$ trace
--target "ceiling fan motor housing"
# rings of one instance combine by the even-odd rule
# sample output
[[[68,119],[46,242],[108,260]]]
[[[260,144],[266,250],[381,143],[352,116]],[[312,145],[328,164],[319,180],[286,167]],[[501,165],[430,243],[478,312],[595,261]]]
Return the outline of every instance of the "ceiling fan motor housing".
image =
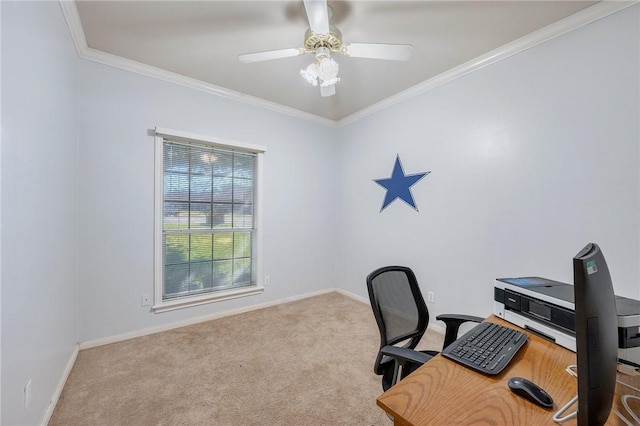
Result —
[[[335,27],[330,24],[330,30],[328,34],[318,34],[308,29],[305,34],[304,47],[308,52],[314,52],[321,47],[325,47],[335,52],[341,51],[342,45],[342,33]]]

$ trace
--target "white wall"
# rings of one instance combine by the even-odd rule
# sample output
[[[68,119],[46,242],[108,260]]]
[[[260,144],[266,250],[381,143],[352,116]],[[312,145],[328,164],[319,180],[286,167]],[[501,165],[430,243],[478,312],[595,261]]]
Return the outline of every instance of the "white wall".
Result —
[[[437,299],[431,313],[458,312],[486,315],[492,312],[493,278],[536,275],[572,283],[572,257],[590,240],[599,244],[606,256],[617,294],[636,298],[640,296],[639,111],[639,5],[559,37],[341,129],[338,159],[340,190],[338,273],[343,288],[362,296],[366,295],[365,276],[375,268],[389,264],[403,264],[414,268],[424,292],[434,291]],[[406,173],[432,172],[412,188],[419,212],[398,201],[379,213],[385,191],[371,180],[389,177],[397,153],[401,156]]]
[[[570,282],[572,257],[588,240],[598,242],[606,254],[618,294],[640,298],[639,53],[639,5],[536,47],[343,128],[332,129],[83,60],[78,60],[57,2],[2,2],[2,71],[1,246],[2,424],[38,424],[78,340],[89,341],[337,286],[365,297],[364,276],[382,264],[401,263],[414,267],[425,290],[437,292],[433,313],[459,311],[484,315],[490,312],[492,279],[501,276],[539,275]],[[160,314],[140,306],[140,295],[153,292],[153,139],[148,130],[157,126],[265,145],[264,273],[272,278],[264,294]],[[396,153],[401,155],[406,173],[432,172],[412,189],[421,212],[417,213],[399,201],[380,213],[384,190],[371,180],[390,176]],[[32,408],[23,411],[23,386],[31,377],[33,390]]]
[[[2,181],[2,154],[1,156],[2,148],[2,103],[0,99],[0,423],[2,418],[2,409],[1,405],[2,398],[1,391],[2,387],[1,384],[2,348],[2,332],[1,334],[2,326],[2,260],[2,250],[1,252],[2,244],[1,238],[2,234],[1,224],[2,212],[2,199],[1,195]],[[2,8],[0,5],[0,95],[2,92],[2,41]]]
[[[34,425],[40,423],[77,342],[77,211],[76,188],[77,166],[77,55],[58,2],[2,2],[2,201],[2,416],[0,423],[4,425]],[[32,379],[32,400],[29,408],[24,410],[23,393],[27,379]]]
[[[89,341],[303,294],[334,286],[333,247],[333,232],[336,208],[335,139],[336,130],[157,80],[87,61],[80,61],[79,107],[80,141],[79,199],[80,253],[80,341]],[[270,284],[263,294],[157,314],[141,306],[141,294],[153,292],[153,248],[154,140],[148,131],[157,126],[266,146],[264,161],[264,273],[270,276]]]
[[[1,372],[2,360],[2,344],[1,346],[2,338],[2,320],[2,269],[2,229],[1,225],[2,217],[2,199],[1,195],[2,181],[2,154],[1,156],[2,148],[2,103],[0,98],[0,423],[2,418],[2,403],[1,405],[2,397],[1,393],[2,388],[1,381],[2,376]],[[2,8],[0,5],[0,95],[2,92],[2,39]]]

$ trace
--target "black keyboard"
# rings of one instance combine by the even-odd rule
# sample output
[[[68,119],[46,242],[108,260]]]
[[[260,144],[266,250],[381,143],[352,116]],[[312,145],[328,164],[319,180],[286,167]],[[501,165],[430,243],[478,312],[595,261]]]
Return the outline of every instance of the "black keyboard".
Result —
[[[479,324],[447,347],[442,351],[442,355],[480,372],[493,375],[501,372],[509,363],[517,352],[526,342],[528,338],[525,333],[494,323],[484,322]]]

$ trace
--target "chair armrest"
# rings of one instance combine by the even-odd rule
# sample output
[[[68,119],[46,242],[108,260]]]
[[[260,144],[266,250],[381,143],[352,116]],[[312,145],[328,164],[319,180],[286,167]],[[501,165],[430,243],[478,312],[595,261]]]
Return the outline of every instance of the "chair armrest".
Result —
[[[443,348],[447,347],[457,339],[458,332],[460,325],[466,322],[475,322],[479,323],[485,320],[483,318],[475,316],[456,314],[442,314],[437,316],[436,315],[436,319],[445,322],[446,329],[445,330],[445,338]]]
[[[387,378],[391,387],[397,383],[397,382],[432,358],[438,352],[432,351],[428,351],[431,353],[426,353],[407,348],[399,347],[389,345],[382,348],[381,347],[380,354],[388,357],[393,361],[392,376]]]
[[[390,357],[396,360],[401,364],[408,362],[418,364],[423,364],[427,361],[433,357],[428,354],[410,349],[392,346],[388,345],[390,346],[385,346],[381,349],[381,353],[386,356]]]

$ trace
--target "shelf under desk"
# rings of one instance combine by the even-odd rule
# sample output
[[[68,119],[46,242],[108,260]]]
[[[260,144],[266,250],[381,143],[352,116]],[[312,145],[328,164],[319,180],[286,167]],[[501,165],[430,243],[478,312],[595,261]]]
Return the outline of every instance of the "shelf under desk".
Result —
[[[529,341],[516,355],[510,364],[499,375],[489,376],[472,370],[439,355],[429,361],[412,374],[378,397],[377,404],[394,418],[396,426],[413,425],[417,426],[430,425],[478,424],[493,425],[541,425],[554,424],[552,418],[555,412],[577,394],[577,379],[565,372],[567,366],[576,363],[576,355],[567,349],[527,332]],[[527,378],[545,389],[554,398],[554,409],[547,410],[512,393],[507,386],[508,379],[515,376]],[[487,320],[516,329],[514,325],[491,315]],[[612,411],[607,425],[625,425]],[[640,378],[625,376],[621,379],[640,388]],[[617,385],[614,407],[621,407],[619,391],[621,386]],[[625,387],[621,393],[640,395]],[[577,420],[573,419],[562,425],[575,425]],[[631,406],[640,409],[640,402]],[[577,409],[575,405],[570,411]],[[625,408],[619,408],[623,413]]]

